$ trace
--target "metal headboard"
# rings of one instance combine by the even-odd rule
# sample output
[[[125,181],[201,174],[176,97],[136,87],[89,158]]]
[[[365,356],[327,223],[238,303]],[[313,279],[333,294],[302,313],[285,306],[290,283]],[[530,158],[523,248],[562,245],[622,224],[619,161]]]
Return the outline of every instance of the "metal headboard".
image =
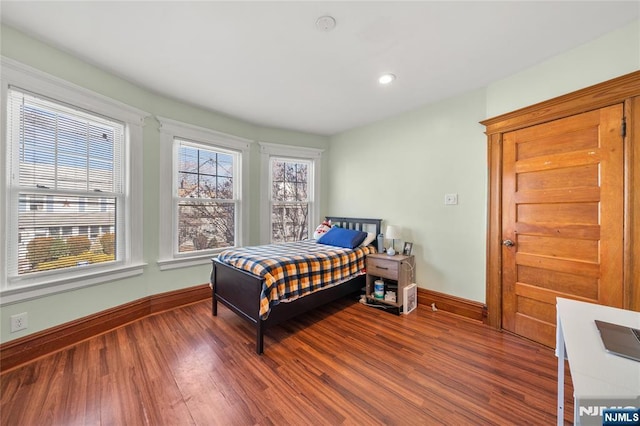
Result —
[[[372,232],[364,225],[375,225],[375,234],[378,235],[381,231],[381,227],[382,219],[356,218],[342,217],[330,216],[326,216],[326,219],[331,221],[332,225],[337,225],[343,228],[359,230],[359,231]]]

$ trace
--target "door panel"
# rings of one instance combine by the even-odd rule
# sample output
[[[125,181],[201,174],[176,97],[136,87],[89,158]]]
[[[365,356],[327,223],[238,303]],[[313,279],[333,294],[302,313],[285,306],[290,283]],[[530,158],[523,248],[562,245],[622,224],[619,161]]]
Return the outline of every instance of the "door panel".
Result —
[[[598,168],[597,164],[590,165],[540,171],[529,173],[521,173],[517,175],[517,186],[520,192],[530,190],[545,190],[571,188],[579,185],[596,188],[598,184],[597,174]]]
[[[518,237],[518,252],[536,255],[567,259],[584,260],[594,263],[598,262],[599,256],[599,246],[597,241],[571,238],[558,238],[555,236],[545,236],[520,234]]]
[[[579,151],[585,149],[596,147],[593,141],[597,139],[597,128],[585,129],[581,131],[569,131],[563,134],[557,135],[553,135],[551,143],[545,143],[548,141],[541,135],[539,140],[525,141],[521,142],[517,147],[518,153],[518,157],[522,160],[534,157],[538,157],[573,151]]]
[[[534,267],[518,265],[518,276],[521,282],[525,282],[534,287],[558,292],[559,293],[570,294],[574,295],[578,298],[597,300],[598,292],[597,278],[550,270],[546,270]]]
[[[549,226],[576,225],[594,225],[599,227],[599,202],[576,202],[568,203],[563,198],[562,202],[552,201],[548,201],[544,198],[536,203],[525,204],[530,194],[514,198],[518,199],[516,210],[519,220],[518,224],[545,224]],[[597,190],[599,199],[599,190]]]
[[[502,237],[513,241],[515,245],[502,247],[502,320],[503,328],[551,347],[555,346],[555,297],[567,297],[622,308],[623,225],[623,139],[620,133],[623,111],[622,104],[597,110],[507,133],[503,137]]]

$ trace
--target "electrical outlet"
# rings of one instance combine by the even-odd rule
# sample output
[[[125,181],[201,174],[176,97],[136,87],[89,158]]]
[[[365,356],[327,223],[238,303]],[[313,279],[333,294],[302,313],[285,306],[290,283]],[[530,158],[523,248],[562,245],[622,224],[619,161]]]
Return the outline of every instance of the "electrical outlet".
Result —
[[[458,203],[458,194],[456,193],[452,193],[454,194],[445,194],[445,205],[457,205]]]
[[[25,311],[24,313],[17,314],[10,316],[11,328],[11,333],[26,329],[28,326],[28,315]]]

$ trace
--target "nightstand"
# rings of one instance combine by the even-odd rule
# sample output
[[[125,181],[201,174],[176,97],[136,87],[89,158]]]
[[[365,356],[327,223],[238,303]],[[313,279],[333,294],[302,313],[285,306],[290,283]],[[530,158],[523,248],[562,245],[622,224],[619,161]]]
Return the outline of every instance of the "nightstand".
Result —
[[[373,302],[380,303],[397,308],[398,315],[403,305],[403,289],[414,281],[414,271],[415,267],[413,255],[398,255],[390,256],[386,254],[376,253],[367,255],[366,260],[366,297],[368,302]],[[379,283],[380,281],[385,282],[381,290]],[[395,292],[395,300],[391,297]],[[378,280],[378,286],[375,285]]]

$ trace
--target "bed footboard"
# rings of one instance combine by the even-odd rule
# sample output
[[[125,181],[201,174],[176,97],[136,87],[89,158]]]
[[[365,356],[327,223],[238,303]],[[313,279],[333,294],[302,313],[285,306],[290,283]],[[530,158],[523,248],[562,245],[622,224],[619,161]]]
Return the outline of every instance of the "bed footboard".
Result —
[[[322,305],[360,291],[365,285],[365,276],[361,275],[341,284],[318,291],[290,302],[280,303],[272,308],[268,318],[264,320],[260,319],[259,312],[259,303],[263,280],[259,277],[225,264],[213,259],[213,266],[211,275],[212,293],[212,315],[217,316],[217,303],[220,302],[240,316],[254,324],[256,328],[256,354],[262,354],[264,350],[264,333],[267,327],[275,325]]]
[[[220,302],[240,316],[245,319],[256,325],[256,352],[260,355],[263,351],[263,325],[259,315],[259,303],[263,280],[259,277],[244,271],[237,269],[213,259],[213,266],[211,275],[212,293],[212,315],[217,316],[217,303]]]

